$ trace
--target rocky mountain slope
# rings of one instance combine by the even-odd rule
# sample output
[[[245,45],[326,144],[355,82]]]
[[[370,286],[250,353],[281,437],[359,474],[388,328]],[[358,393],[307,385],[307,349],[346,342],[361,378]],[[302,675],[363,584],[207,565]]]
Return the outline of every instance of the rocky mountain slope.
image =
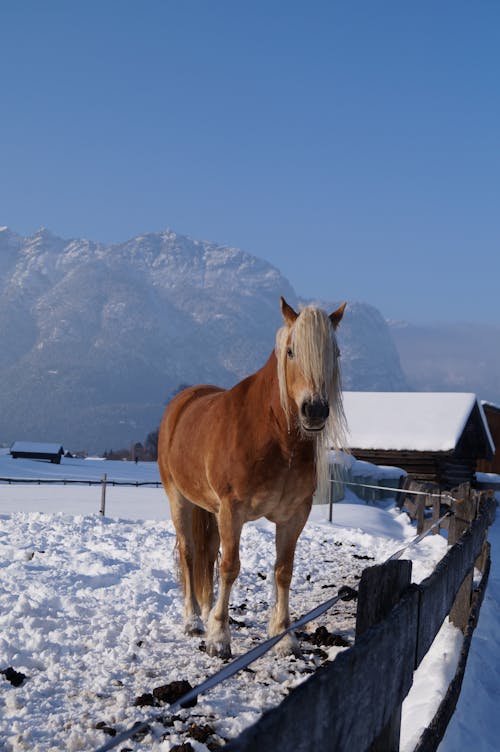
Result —
[[[170,231],[139,236],[121,244],[105,245],[82,239],[64,240],[43,229],[26,239],[3,227],[0,231],[0,443],[21,439],[61,441],[66,449],[96,451],[124,446],[143,437],[159,423],[166,401],[179,384],[207,382],[228,386],[256,369],[265,361],[274,345],[274,334],[281,321],[278,298],[282,293],[294,307],[299,304],[296,292],[275,267],[242,251],[178,235]],[[377,310],[360,302],[349,305],[340,333],[345,388],[355,389],[403,389],[407,387],[388,328]],[[342,289],[332,291],[332,295],[342,295]],[[332,308],[339,300],[326,304]]]

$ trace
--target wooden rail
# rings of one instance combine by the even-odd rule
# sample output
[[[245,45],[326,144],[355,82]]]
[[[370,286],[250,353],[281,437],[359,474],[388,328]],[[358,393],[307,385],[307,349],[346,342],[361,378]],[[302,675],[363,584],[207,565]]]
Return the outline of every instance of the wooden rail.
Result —
[[[258,721],[226,746],[227,752],[279,752],[292,749],[296,752],[308,752],[316,747],[337,752],[397,752],[399,748],[399,730],[402,704],[413,682],[413,672],[419,665],[448,614],[465,632],[464,646],[455,677],[433,721],[423,734],[415,752],[429,752],[436,749],[441,740],[458,698],[468,650],[489,571],[489,549],[486,539],[487,529],[495,517],[496,503],[492,495],[477,495],[461,486],[454,510],[455,520],[450,530],[451,546],[432,574],[418,585],[410,584],[411,562],[394,560],[365,570],[360,581],[355,645],[337,656],[331,664],[318,670],[312,677],[299,686],[277,707],[265,713]],[[478,591],[472,592],[472,573],[475,565],[481,570],[482,578]]]

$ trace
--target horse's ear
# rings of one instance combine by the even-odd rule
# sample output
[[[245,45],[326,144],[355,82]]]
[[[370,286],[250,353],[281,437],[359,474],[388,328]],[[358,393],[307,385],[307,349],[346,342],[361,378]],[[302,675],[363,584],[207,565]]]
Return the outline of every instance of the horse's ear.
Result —
[[[330,319],[335,330],[339,324],[342,319],[347,303],[345,301],[339,308],[330,315]]]
[[[285,323],[289,326],[293,325],[299,314],[287,303],[285,299],[281,295],[280,300],[281,308],[281,312],[285,321]]]

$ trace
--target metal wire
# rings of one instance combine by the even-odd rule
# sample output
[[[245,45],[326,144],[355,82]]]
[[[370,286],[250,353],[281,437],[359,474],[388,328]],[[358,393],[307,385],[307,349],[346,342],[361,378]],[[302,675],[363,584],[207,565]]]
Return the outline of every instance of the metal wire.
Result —
[[[331,478],[330,482],[350,486],[366,488],[377,490],[392,491],[390,492],[408,495],[419,495],[426,496],[430,498],[453,499],[454,497],[450,494],[446,492],[436,493],[406,489],[401,489],[388,486],[383,486],[360,483],[353,481],[345,481]]]
[[[386,561],[394,560],[399,559],[406,549],[416,544],[417,544],[433,531],[432,530],[439,526],[445,518],[453,515],[453,512],[451,510],[447,510],[445,514],[439,519],[435,522],[424,532],[418,535],[404,546],[391,555]]]
[[[105,482],[102,480],[71,479],[59,478],[48,478],[44,479],[24,478],[10,478],[0,477],[0,483],[15,484],[52,484],[65,485],[76,484],[90,486],[100,486]],[[105,479],[106,486],[125,486],[138,487],[145,486],[162,487],[161,481],[124,481]]]
[[[227,664],[222,669],[188,692],[168,707],[169,712],[173,712],[195,700],[197,696],[206,692],[230,678],[264,655],[289,633],[304,626],[324,613],[332,607],[340,600],[350,600],[357,597],[357,590],[347,586],[342,586],[336,595],[313,609],[291,624],[283,632],[264,641],[246,653]],[[158,714],[145,721],[141,722],[116,736],[100,747],[94,752],[106,752],[139,733],[151,730],[149,725],[162,718],[164,714]],[[436,521],[424,532],[418,535],[387,558],[385,562],[398,559],[408,548],[419,543],[446,519],[454,513],[448,509],[445,514]]]
[[[0,477],[0,483],[15,484],[56,484],[65,485],[76,484],[92,486],[97,486],[102,485],[103,479],[91,480],[68,478],[22,478]],[[330,482],[344,485],[378,490],[389,491],[395,494],[416,495],[426,496],[430,498],[452,499],[451,494],[444,492],[440,494],[430,493],[423,491],[404,489],[400,489],[388,486],[382,486],[330,478]],[[135,487],[146,486],[161,487],[161,481],[124,481],[107,479],[105,484],[113,486],[128,486]]]
[[[233,676],[267,653],[288,634],[304,626],[330,609],[340,600],[350,600],[357,597],[357,590],[343,585],[336,595],[305,614],[280,633],[267,639],[246,653],[235,659],[170,705],[167,710],[173,712],[188,704],[199,695],[205,693]],[[94,486],[100,486],[104,483],[114,486],[151,486],[160,487],[161,483],[153,481],[134,481],[63,479],[0,478],[0,483],[41,484],[76,484]],[[150,731],[150,724],[163,718],[163,712],[136,724],[127,730],[117,735],[98,748],[95,752],[106,752],[113,749],[121,743],[144,731]],[[331,482],[347,485],[406,494],[427,496],[431,498],[454,498],[449,494],[435,494],[418,491],[331,479]],[[435,522],[423,533],[417,536],[389,557],[387,561],[397,559],[410,547],[417,544],[442,523],[444,519],[453,513],[449,509],[440,519]]]
[[[233,676],[264,655],[288,634],[302,627],[317,618],[335,605],[340,600],[351,600],[357,597],[357,590],[347,586],[342,586],[336,595],[305,614],[276,636],[269,638],[247,652],[232,661],[196,687],[186,693],[176,701],[168,706],[168,711],[173,712],[187,705],[201,694],[205,693]],[[148,720],[136,724],[132,727],[113,738],[99,748],[94,752],[106,752],[139,733],[150,730],[150,724],[160,720],[164,713],[153,716]],[[389,561],[399,559],[408,548],[419,543],[447,518],[453,514],[450,509],[445,514],[431,525],[425,532],[418,535],[386,559],[385,563]]]
[[[347,586],[342,586],[336,595],[313,609],[291,624],[283,631],[277,635],[269,638],[246,653],[227,664],[216,673],[188,692],[168,707],[169,711],[173,712],[189,703],[199,695],[205,693],[214,687],[220,684],[251,664],[266,653],[288,634],[293,631],[304,626],[324,613],[332,607],[340,600],[351,600],[357,596],[357,591]],[[114,737],[95,751],[97,752],[107,752],[136,734],[149,729],[151,724],[165,714],[152,716],[149,720],[135,725],[129,729]]]

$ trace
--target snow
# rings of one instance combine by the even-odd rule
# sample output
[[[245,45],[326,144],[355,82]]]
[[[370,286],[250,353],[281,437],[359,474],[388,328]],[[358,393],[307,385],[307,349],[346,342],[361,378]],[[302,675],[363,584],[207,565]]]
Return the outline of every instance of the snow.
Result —
[[[110,738],[96,725],[103,723],[119,732],[159,711],[134,706],[135,698],[173,680],[186,679],[194,686],[218,670],[221,662],[198,649],[202,640],[183,636],[181,626],[182,607],[174,555],[175,537],[163,489],[143,487],[108,487],[107,517],[99,516],[100,488],[82,484],[107,472],[108,478],[153,481],[158,475],[154,464],[65,460],[61,466],[26,460],[14,460],[6,453],[0,454],[0,477],[36,477],[36,470],[52,477],[80,477],[82,485],[0,485],[0,672],[10,666],[28,676],[16,689],[0,674],[0,735],[6,752],[96,749]],[[368,506],[346,490],[346,501],[334,506],[334,525],[328,524],[326,507],[316,506],[298,544],[291,602],[292,618],[296,618],[333,595],[341,584],[355,585],[363,566],[384,560],[416,534],[408,519],[389,502]],[[324,660],[304,641],[302,659],[282,658],[272,652],[198,700],[196,707],[177,712],[171,726],[156,725],[160,737],[128,742],[125,746],[136,751],[167,752],[173,745],[188,740],[190,723],[211,724],[216,734],[211,740],[232,738],[268,708],[276,704]],[[497,714],[500,667],[500,588],[498,571],[493,569],[464,682],[465,698],[449,729],[456,739],[481,718],[481,740],[469,740],[468,749],[496,750]],[[240,655],[265,637],[267,610],[272,594],[274,527],[263,520],[244,527],[241,549],[242,568],[231,598],[233,653]],[[416,679],[403,708],[402,749],[410,750],[420,730],[431,717],[452,673],[461,642],[460,633],[446,621]],[[413,561],[413,580],[418,581],[428,575],[447,548],[441,536],[430,536],[409,552]],[[355,605],[343,602],[308,627],[311,633],[320,624],[352,641]],[[500,545],[497,522],[490,535],[494,554]],[[463,747],[446,739],[441,748],[446,752]],[[192,740],[195,752],[207,752],[206,744]],[[324,648],[330,659],[342,648]]]
[[[455,448],[473,408],[477,404],[483,421],[485,432],[494,452],[495,448],[481,405],[477,402],[476,395],[471,393],[383,392],[348,392],[344,393],[344,406],[349,428],[348,440],[349,446],[359,449],[406,450],[427,451],[449,451]]]
[[[466,671],[456,711],[450,722],[446,735],[437,752],[455,752],[459,749],[472,749],[476,752],[492,752],[499,749],[500,731],[500,559],[500,521],[497,509],[497,519],[489,530],[488,538],[491,545],[491,569],[487,588],[481,610],[478,624],[473,637],[470,649]],[[500,493],[496,492],[496,498],[500,502]]]
[[[500,405],[497,404],[493,402],[485,400],[481,400],[481,404],[483,407],[488,407],[500,411]]]
[[[35,453],[58,454],[62,447],[62,443],[31,442],[24,441],[15,441],[11,447],[11,452]]]

